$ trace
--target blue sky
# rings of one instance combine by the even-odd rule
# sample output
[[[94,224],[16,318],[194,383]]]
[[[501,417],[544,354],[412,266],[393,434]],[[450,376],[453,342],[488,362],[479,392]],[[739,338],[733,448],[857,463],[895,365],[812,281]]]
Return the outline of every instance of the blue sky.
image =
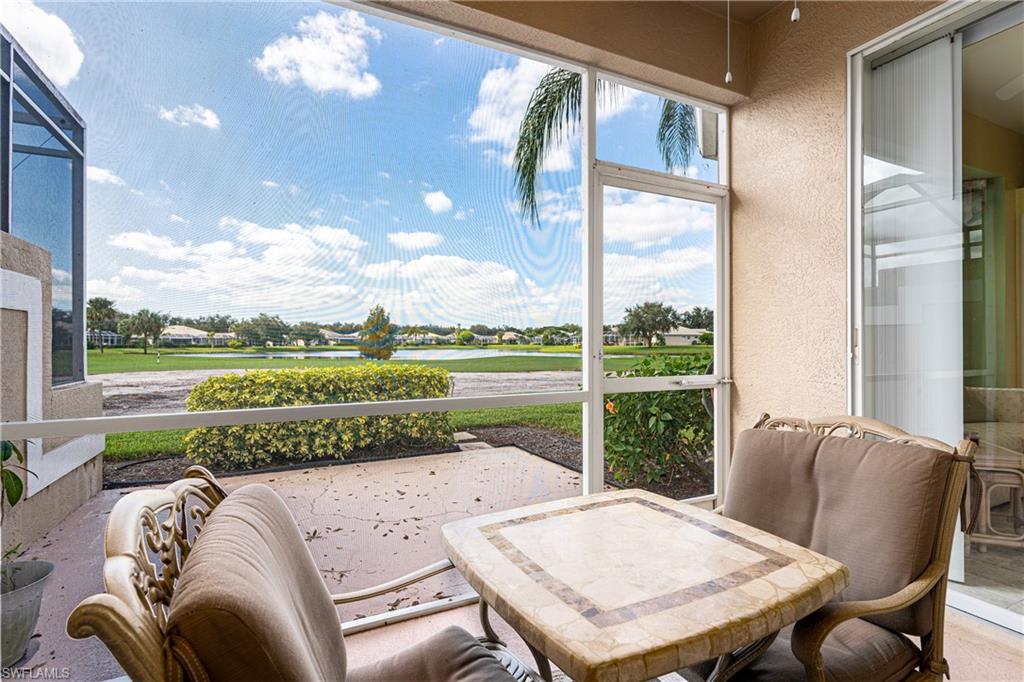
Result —
[[[488,48],[324,4],[18,3],[0,11],[0,17],[87,120],[88,190],[88,296],[107,295],[126,311],[145,306],[178,315],[273,313],[289,321],[361,320],[370,306],[380,301],[400,323],[537,325],[581,321],[580,167],[578,139],[551,152],[544,172],[540,227],[527,226],[515,208],[510,155],[526,101],[547,66]],[[712,304],[712,215],[706,206],[611,189],[606,194],[606,319],[618,322],[625,305],[661,299],[680,308]],[[659,109],[657,97],[622,90],[600,110],[598,154],[609,160],[661,170],[654,141]],[[711,178],[715,164],[701,161],[685,172]]]

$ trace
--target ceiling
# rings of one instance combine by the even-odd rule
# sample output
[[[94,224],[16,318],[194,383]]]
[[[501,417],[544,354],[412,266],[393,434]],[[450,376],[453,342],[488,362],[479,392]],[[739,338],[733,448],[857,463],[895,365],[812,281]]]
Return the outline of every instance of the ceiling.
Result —
[[[964,110],[986,120],[1024,135],[1024,46],[1024,24],[1017,25],[969,46],[963,52]]]
[[[779,0],[735,0],[730,3],[731,19],[745,23],[752,23],[780,4]],[[726,16],[728,3],[723,0],[697,0],[690,3],[722,16]]]

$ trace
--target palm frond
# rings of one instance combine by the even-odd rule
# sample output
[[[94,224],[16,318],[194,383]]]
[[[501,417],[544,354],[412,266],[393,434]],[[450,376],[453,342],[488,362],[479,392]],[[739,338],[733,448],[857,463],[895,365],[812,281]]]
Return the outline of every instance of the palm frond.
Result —
[[[690,162],[692,148],[697,144],[697,132],[695,110],[691,105],[668,99],[662,99],[662,111],[657,136],[657,144],[667,170],[671,171],[676,168],[685,168]]]
[[[521,123],[518,140],[514,155],[515,185],[521,211],[536,225],[539,219],[537,200],[539,175],[547,152],[566,132],[572,133],[578,124],[581,106],[581,74],[556,68],[544,76],[533,93]]]

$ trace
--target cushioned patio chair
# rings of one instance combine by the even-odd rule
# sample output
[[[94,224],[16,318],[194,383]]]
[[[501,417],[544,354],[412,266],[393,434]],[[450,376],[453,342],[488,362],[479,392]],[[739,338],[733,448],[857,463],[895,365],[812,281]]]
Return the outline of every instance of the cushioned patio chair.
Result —
[[[765,414],[754,428],[740,433],[733,456],[724,503],[717,511],[841,561],[850,568],[850,584],[838,599],[773,637],[683,672],[688,679],[725,680],[937,680],[949,670],[943,655],[944,608],[952,538],[975,446],[965,439],[954,448],[934,439],[913,436],[876,420],[851,417],[829,417],[817,419],[772,419]],[[907,635],[920,638],[920,648]]]
[[[348,682],[529,682],[535,674],[513,657],[495,639],[477,639],[461,628],[451,627],[388,658],[357,667],[347,665],[342,627],[335,606],[391,592],[450,568],[448,561],[439,563],[377,587],[331,596],[293,519],[280,497],[265,485],[247,485],[228,495],[207,470],[192,466],[185,478],[165,488],[136,491],[121,499],[110,514],[105,537],[104,593],[88,597],[71,613],[67,629],[72,638],[99,637],[129,675],[136,682],[231,680],[276,680]]]

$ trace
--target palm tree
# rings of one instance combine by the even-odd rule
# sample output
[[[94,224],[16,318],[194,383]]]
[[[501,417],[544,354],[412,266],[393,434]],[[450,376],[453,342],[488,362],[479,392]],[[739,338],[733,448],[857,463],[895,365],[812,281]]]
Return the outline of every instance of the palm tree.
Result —
[[[155,347],[166,326],[167,318],[164,314],[146,309],[142,309],[133,315],[121,321],[118,328],[119,333],[126,336],[137,336],[142,338],[144,354],[147,354],[150,339]]]
[[[572,132],[579,123],[581,108],[582,74],[555,67],[543,77],[533,93],[523,118],[514,155],[515,185],[521,211],[535,225],[539,220],[537,197],[539,176],[547,150],[567,132]],[[696,113],[693,106],[662,97],[662,111],[656,138],[658,148],[668,171],[688,165],[697,138]],[[608,88],[617,86],[598,80],[598,95]]]
[[[87,305],[87,321],[90,328],[98,332],[100,353],[104,353],[104,340],[103,333],[104,329],[116,321],[118,314],[113,301],[107,298],[101,297],[95,297],[88,300]]]

